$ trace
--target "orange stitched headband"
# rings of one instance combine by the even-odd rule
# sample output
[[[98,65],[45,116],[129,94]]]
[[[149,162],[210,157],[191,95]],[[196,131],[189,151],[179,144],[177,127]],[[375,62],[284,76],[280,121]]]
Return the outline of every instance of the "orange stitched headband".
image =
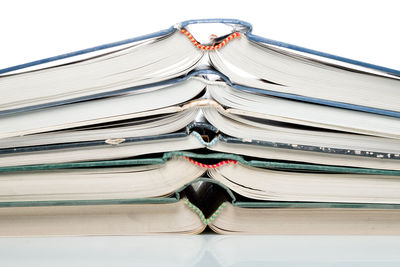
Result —
[[[181,29],[181,32],[186,35],[193,44],[198,48],[202,50],[215,50],[219,49],[235,38],[239,38],[241,33],[237,32],[231,34],[220,43],[217,45],[210,46],[206,46],[202,45],[196,41],[192,35],[186,30],[185,29]]]
[[[198,166],[205,168],[215,168],[223,166],[223,165],[233,163],[231,164],[235,164],[238,162],[235,160],[227,160],[219,162],[220,163],[210,165],[201,163],[194,160],[190,158],[185,156],[184,158],[191,162],[192,163]]]

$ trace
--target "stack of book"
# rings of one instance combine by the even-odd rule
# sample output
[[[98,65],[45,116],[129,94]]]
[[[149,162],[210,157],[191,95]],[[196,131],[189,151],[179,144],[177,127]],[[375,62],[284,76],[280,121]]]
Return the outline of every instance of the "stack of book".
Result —
[[[33,235],[83,235],[163,233],[200,233],[208,226],[217,233],[321,234],[400,234],[400,71],[336,56],[256,36],[247,22],[230,19],[213,19],[183,22],[160,32],[7,68],[0,71],[0,236]],[[199,23],[225,23],[233,26],[231,33],[214,38],[207,44],[198,43],[190,31],[191,25]]]

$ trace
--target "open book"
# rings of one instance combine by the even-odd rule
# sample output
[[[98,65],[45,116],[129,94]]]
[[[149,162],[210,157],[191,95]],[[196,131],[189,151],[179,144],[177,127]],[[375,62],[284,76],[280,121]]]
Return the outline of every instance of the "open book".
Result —
[[[304,233],[398,233],[400,172],[400,71],[386,68],[267,39],[253,35],[251,25],[242,20],[212,20],[186,21],[168,29],[148,35],[11,67],[0,71],[0,146],[0,213],[1,235],[82,234],[127,234],[177,232],[194,233],[201,232],[207,224],[217,232]],[[234,24],[233,30],[204,44],[198,43],[189,27],[200,22]]]
[[[118,159],[147,154],[178,150],[186,150],[204,148],[221,152],[239,154],[269,159],[282,160],[342,166],[400,170],[400,140],[393,138],[388,138],[356,134],[345,132],[326,131],[321,129],[296,127],[291,124],[279,124],[266,120],[256,120],[228,113],[217,106],[199,106],[191,110],[170,114],[163,115],[157,118],[151,117],[114,124],[100,124],[95,126],[6,138],[0,141],[0,166],[15,166],[35,164],[45,164],[82,161]],[[192,123],[198,111],[202,112],[211,124],[205,123]]]

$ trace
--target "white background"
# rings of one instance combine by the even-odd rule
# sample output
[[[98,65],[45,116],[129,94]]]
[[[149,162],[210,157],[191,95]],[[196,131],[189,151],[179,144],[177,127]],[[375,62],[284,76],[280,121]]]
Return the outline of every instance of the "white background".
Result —
[[[0,5],[0,69],[25,62],[133,37],[161,30],[183,20],[203,18],[235,18],[247,21],[253,24],[255,34],[317,50],[393,68],[400,69],[400,1],[349,1],[289,1],[214,0],[180,1],[176,0],[152,1],[148,0],[128,1],[82,1],[45,1],[37,0],[31,1],[1,0]]]
[[[158,31],[183,20],[203,18],[235,18],[247,21],[253,24],[255,34],[269,38],[392,68],[400,69],[400,1],[252,1],[248,0],[234,1],[211,0],[195,1],[90,1],[0,1],[0,69],[25,62]],[[218,258],[219,253],[210,252],[210,247],[218,243],[215,236],[203,235],[196,237],[148,237],[48,238],[33,239],[13,238],[0,239],[0,264],[24,266],[29,262],[30,266],[80,265],[107,266],[161,265],[180,266],[230,266],[252,261],[260,266],[268,265],[291,266],[298,261],[304,266],[395,266],[400,263],[400,237],[394,237],[256,237],[226,237],[222,247],[226,247],[225,254]]]

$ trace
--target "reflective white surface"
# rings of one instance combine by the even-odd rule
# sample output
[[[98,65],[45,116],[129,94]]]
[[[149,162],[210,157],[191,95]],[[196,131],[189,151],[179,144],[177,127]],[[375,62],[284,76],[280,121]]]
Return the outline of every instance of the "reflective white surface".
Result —
[[[37,238],[0,238],[0,266],[6,266],[168,266],[331,266],[400,266],[400,236],[255,236],[226,236],[210,234],[204,234],[195,236],[184,235],[152,236],[122,236],[100,237],[59,237]]]

